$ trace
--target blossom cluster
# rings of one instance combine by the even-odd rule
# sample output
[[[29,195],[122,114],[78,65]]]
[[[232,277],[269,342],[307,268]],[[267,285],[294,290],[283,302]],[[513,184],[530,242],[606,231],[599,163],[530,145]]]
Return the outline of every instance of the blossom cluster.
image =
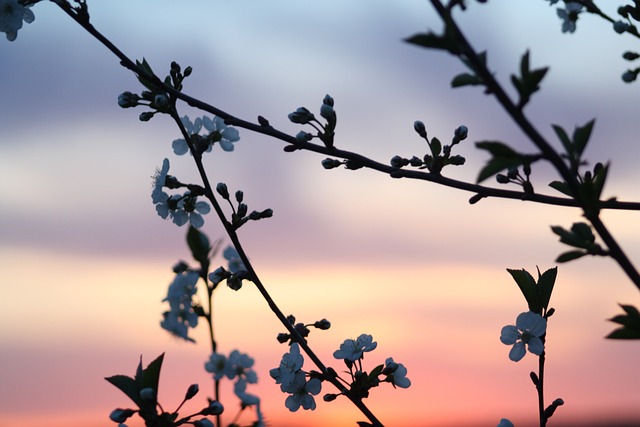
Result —
[[[198,315],[195,311],[193,305],[193,297],[196,293],[197,289],[196,285],[200,275],[196,272],[187,270],[177,273],[173,281],[169,286],[167,296],[164,300],[169,303],[170,310],[163,313],[163,319],[160,324],[162,328],[166,330],[175,336],[191,342],[195,342],[188,334],[189,328],[193,328],[197,326],[198,322]]]
[[[300,352],[299,343],[293,343],[290,347],[289,353],[285,353],[282,358],[279,367],[270,370],[270,375],[280,386],[281,391],[289,394],[285,401],[285,405],[290,411],[295,412],[301,407],[306,410],[314,410],[316,407],[314,396],[320,393],[322,387],[321,382],[318,378],[307,379],[309,374],[302,370],[304,359]]]
[[[390,382],[394,387],[407,388],[412,384],[406,376],[407,372],[406,367],[390,358],[386,359],[385,363],[376,367],[369,373],[362,370],[362,362],[365,353],[374,350],[377,346],[371,335],[363,334],[356,339],[346,339],[333,354],[336,359],[344,360],[351,376],[351,381],[341,381],[350,385],[349,393],[362,398],[367,397],[370,388],[378,386],[382,382]],[[311,410],[316,408],[315,396],[319,394],[322,388],[322,381],[326,379],[323,374],[314,371],[308,372],[303,370],[304,361],[298,342],[293,342],[290,346],[289,352],[284,354],[278,367],[270,370],[270,376],[279,384],[282,392],[289,394],[285,401],[285,405],[290,411],[294,412],[301,408]],[[328,393],[322,398],[326,401],[334,400],[343,393],[335,394]]]
[[[204,223],[203,215],[210,212],[210,207],[206,202],[198,200],[197,195],[195,195],[189,190],[182,194],[177,194],[169,195],[163,188],[175,189],[185,186],[174,177],[168,174],[170,166],[169,160],[164,158],[162,168],[156,170],[153,180],[152,200],[160,217],[164,219],[171,218],[176,225],[180,226],[190,223],[193,227],[198,228],[202,227]]]
[[[210,152],[215,142],[218,142],[221,148],[225,151],[229,152],[234,150],[233,143],[240,140],[239,132],[236,128],[226,125],[223,119],[219,117],[210,118],[206,116],[196,118],[193,122],[185,115],[180,119],[188,135],[197,143],[203,143],[204,145],[200,152]],[[189,151],[189,147],[185,139],[175,139],[172,144],[173,151],[177,155],[184,155]],[[208,133],[205,135],[199,135],[203,127]]]

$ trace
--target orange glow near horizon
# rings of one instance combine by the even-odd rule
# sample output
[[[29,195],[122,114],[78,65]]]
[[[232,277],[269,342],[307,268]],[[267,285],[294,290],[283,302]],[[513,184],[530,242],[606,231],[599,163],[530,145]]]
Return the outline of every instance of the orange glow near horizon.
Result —
[[[479,266],[451,264],[405,268],[395,271],[349,266],[333,267],[330,275],[322,265],[263,271],[273,296],[284,311],[293,306],[309,323],[326,316],[334,326],[328,331],[313,331],[310,339],[318,355],[339,371],[341,364],[330,356],[343,339],[369,332],[380,345],[365,357],[365,367],[371,368],[390,356],[407,366],[412,387],[394,390],[385,384],[373,390],[367,402],[388,425],[404,427],[474,425],[493,423],[498,413],[524,422],[534,420],[533,390],[527,380],[529,370],[537,369],[530,355],[516,365],[507,358],[508,348],[498,341],[500,327],[515,320],[513,299],[520,296],[507,273]],[[179,402],[189,383],[199,382],[204,393],[210,380],[202,367],[209,351],[204,323],[193,334],[199,342],[195,346],[173,340],[158,326],[164,290],[171,276],[153,264],[136,264],[89,258],[82,260],[45,254],[6,252],[2,255],[13,263],[16,273],[28,269],[23,259],[50,259],[51,267],[74,263],[78,277],[92,277],[90,285],[56,273],[49,276],[46,285],[56,293],[75,294],[76,310],[66,310],[49,303],[55,296],[30,297],[32,311],[41,317],[30,323],[37,328],[28,331],[29,338],[56,350],[45,357],[59,373],[50,373],[50,382],[70,380],[63,401],[77,399],[77,411],[59,412],[67,427],[88,426],[87,421],[105,418],[111,409],[129,404],[127,398],[101,378],[118,373],[131,375],[141,352],[145,364],[166,350],[160,395],[163,402]],[[622,417],[637,397],[632,387],[625,393],[618,388],[622,382],[631,386],[626,368],[638,357],[637,350],[626,343],[594,344],[591,326],[581,331],[581,322],[571,323],[568,313],[579,317],[597,294],[576,302],[563,288],[572,288],[571,278],[560,276],[553,305],[561,308],[550,323],[547,364],[549,397],[562,395],[571,411],[558,413],[557,421],[571,422],[576,414],[596,416],[613,408],[613,401],[600,402],[601,393],[584,386],[583,367],[572,368],[577,357],[586,366],[607,358],[603,369],[589,375],[602,393],[619,393],[617,400]],[[222,353],[237,348],[255,357],[260,382],[249,389],[263,398],[262,409],[274,426],[345,425],[362,418],[346,401],[325,404],[318,395],[316,412],[289,414],[283,403],[285,397],[269,377],[268,370],[277,366],[285,347],[274,342],[281,329],[254,288],[247,283],[238,293],[222,287],[215,301],[219,345]],[[24,409],[17,414],[6,413],[1,427],[36,426],[39,417],[47,416],[52,427],[57,427],[54,414],[25,416]],[[20,342],[20,334],[12,335],[6,323],[1,331],[12,347]],[[18,317],[19,306],[2,307],[7,317]],[[389,283],[402,283],[402,292],[394,293]],[[589,321],[606,331],[598,315]],[[79,342],[90,342],[93,349],[75,344]],[[619,352],[615,346],[625,346],[631,352]],[[26,384],[15,392],[28,393]],[[380,316],[366,316],[362,313],[380,313]],[[454,270],[456,283],[449,283]],[[428,272],[429,285],[422,282]],[[98,297],[99,306],[90,302]]]

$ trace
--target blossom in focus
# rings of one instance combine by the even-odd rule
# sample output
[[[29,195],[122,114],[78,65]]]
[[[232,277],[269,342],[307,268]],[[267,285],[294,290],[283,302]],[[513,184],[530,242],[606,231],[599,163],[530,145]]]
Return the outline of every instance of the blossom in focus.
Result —
[[[546,319],[539,314],[529,311],[520,314],[516,320],[516,325],[508,325],[502,328],[500,339],[503,344],[513,346],[509,353],[509,358],[513,361],[517,362],[523,358],[526,352],[525,346],[532,354],[541,355],[544,350],[544,344],[541,338],[546,332]]]
[[[271,377],[275,379],[276,384],[281,384],[281,390],[284,392],[289,389],[290,385],[293,381],[296,373],[300,371],[304,362],[303,356],[301,355],[298,343],[293,342],[290,347],[289,353],[285,353],[281,359],[280,366],[269,371]]]
[[[198,135],[203,126],[208,133],[202,136],[208,136],[217,132],[218,137],[213,140],[219,142],[221,148],[225,151],[233,151],[234,147],[233,143],[240,140],[239,132],[237,129],[225,124],[222,118],[214,116],[212,119],[206,116],[196,118],[192,123],[187,115],[181,118],[182,123],[189,135]],[[180,155],[186,154],[190,149],[185,139],[177,139],[172,142],[172,147],[175,154]],[[210,144],[206,149],[207,153],[211,151],[213,144]]]
[[[197,117],[193,123],[186,114],[180,119],[188,135],[192,135],[197,134],[200,132],[202,125],[202,119]],[[172,142],[172,147],[176,155],[181,155],[185,154],[189,151],[189,147],[185,139],[177,139]]]
[[[0,32],[6,33],[6,38],[10,41],[14,41],[17,37],[18,30],[22,28],[23,22],[29,23],[34,22],[35,16],[30,8],[19,4],[17,0],[0,0]]]
[[[177,208],[172,211],[171,214],[174,223],[179,226],[185,225],[188,221],[194,228],[201,228],[204,224],[204,218],[201,216],[210,212],[210,207],[206,202],[188,198],[183,198],[177,203]]]
[[[163,313],[164,318],[161,322],[161,327],[175,336],[191,342],[196,342],[188,336],[188,328],[194,328],[198,323],[198,316],[193,309],[192,298],[195,294],[197,290],[196,284],[199,278],[198,272],[186,271],[177,274],[173,281],[170,285],[168,290],[167,297],[162,301],[167,301],[170,307],[169,311]]]
[[[203,115],[202,124],[209,133],[219,132],[220,136],[219,144],[223,150],[229,152],[234,150],[234,146],[233,143],[239,141],[240,138],[238,130],[225,124],[223,119],[219,117],[214,117],[213,120]],[[210,145],[206,151],[211,151],[212,145]]]
[[[345,340],[340,346],[339,350],[336,350],[332,355],[337,359],[344,359],[353,362],[363,357],[363,353],[374,350],[377,346],[377,342],[374,342],[371,335],[365,334],[361,334],[356,340],[350,339]]]
[[[287,392],[292,394],[285,399],[285,405],[291,412],[295,412],[301,407],[306,410],[313,410],[317,407],[313,396],[319,394],[322,388],[320,380],[316,378],[306,381],[306,374],[300,370],[295,376],[293,380],[289,385]]]
[[[402,388],[407,388],[411,385],[411,381],[406,377],[407,372],[407,368],[402,364],[397,363],[393,361],[393,358],[387,358],[385,362],[385,366],[382,372],[387,374],[388,378],[393,385]]]

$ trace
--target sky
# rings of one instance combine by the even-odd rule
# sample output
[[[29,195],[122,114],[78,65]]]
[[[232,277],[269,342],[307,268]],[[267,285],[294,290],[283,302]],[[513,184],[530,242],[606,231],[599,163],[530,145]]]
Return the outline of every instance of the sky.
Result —
[[[175,340],[158,326],[174,262],[191,259],[184,240],[186,230],[156,216],[150,197],[152,176],[165,157],[171,160],[171,173],[184,181],[199,182],[189,156],[175,157],[170,142],[181,135],[165,116],[143,124],[137,118],[141,110],[119,109],[116,97],[125,90],[140,91],[137,79],[119,65],[116,58],[49,2],[34,6],[36,21],[21,28],[16,42],[0,41],[0,171],[2,203],[0,219],[0,426],[98,427],[108,425],[111,409],[128,406],[127,398],[102,378],[116,374],[132,374],[141,356],[145,364],[165,352],[159,395],[165,408],[176,407],[191,382],[201,385],[200,403],[210,392],[211,378],[202,368],[211,353],[203,324],[194,333],[196,345]],[[364,359],[369,370],[389,357],[407,366],[410,389],[375,388],[366,403],[385,425],[402,427],[493,426],[504,416],[519,426],[536,425],[536,393],[528,377],[538,362],[530,353],[518,364],[508,360],[508,348],[499,341],[500,330],[528,307],[506,269],[548,270],[564,249],[548,226],[569,226],[582,218],[577,210],[506,200],[485,200],[469,206],[470,194],[424,182],[396,180],[372,171],[323,170],[320,156],[307,152],[284,153],[282,142],[244,131],[232,154],[216,149],[204,160],[211,180],[243,191],[250,209],[274,209],[274,218],[247,224],[239,234],[255,268],[283,311],[308,324],[325,317],[333,323],[329,331],[313,331],[309,342],[327,364],[342,369],[332,355],[343,340],[371,333],[379,347]],[[499,140],[529,152],[528,142],[491,98],[476,88],[450,89],[450,78],[465,70],[452,56],[408,45],[403,38],[441,26],[429,3],[416,0],[229,2],[151,0],[102,2],[88,1],[93,24],[132,58],[146,58],[158,74],[166,74],[171,61],[194,67],[184,91],[248,121],[264,115],[274,127],[294,135],[302,128],[289,122],[286,115],[302,105],[317,112],[326,93],[333,97],[338,118],[336,145],[386,163],[393,155],[422,156],[427,150],[412,128],[414,120],[423,120],[429,134],[446,142],[461,123],[469,127],[469,139],[456,147],[468,164],[444,171],[447,176],[472,182],[487,158],[472,146],[474,141]],[[620,54],[635,47],[633,38],[618,35],[602,20],[581,16],[575,35],[562,34],[554,6],[535,1],[472,3],[459,22],[478,50],[487,50],[490,66],[505,85],[527,48],[534,67],[551,65],[551,70],[526,111],[543,135],[555,142],[551,123],[569,130],[597,117],[588,159],[613,163],[605,195],[637,201],[636,131],[638,86],[621,83],[620,76],[628,66]],[[612,260],[584,259],[560,266],[547,333],[546,400],[565,399],[550,423],[561,426],[640,419],[638,343],[604,340],[615,325],[605,320],[620,312],[618,302],[639,305],[637,291]],[[290,413],[269,373],[287,349],[274,339],[282,328],[252,285],[237,291],[221,288],[214,303],[220,351],[238,349],[253,356],[260,383],[248,390],[261,396],[263,411],[273,426],[353,425],[364,417],[344,399],[318,405],[316,411]],[[630,212],[603,212],[603,217],[632,260],[640,259],[640,227]],[[547,167],[534,169],[538,192],[554,193],[544,185],[555,178]],[[208,214],[203,230],[213,239],[224,238],[222,227]],[[202,114],[181,105],[181,113],[196,117]],[[222,390],[233,412],[231,390]]]

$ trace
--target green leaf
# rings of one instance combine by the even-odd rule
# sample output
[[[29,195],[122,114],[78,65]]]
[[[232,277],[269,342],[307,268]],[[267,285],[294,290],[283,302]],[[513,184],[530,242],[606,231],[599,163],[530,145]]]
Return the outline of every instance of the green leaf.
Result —
[[[405,43],[406,42],[427,48],[445,50],[454,53],[457,49],[455,48],[455,44],[452,44],[451,40],[444,36],[440,36],[432,32],[427,33],[419,33],[405,39]]]
[[[548,185],[552,188],[570,197],[573,197],[573,194],[570,189],[566,182],[560,181],[553,181]]]
[[[384,365],[382,364],[377,366],[368,374],[369,379],[374,379],[378,377],[381,373],[384,367]]]
[[[538,281],[537,285],[538,295],[539,302],[542,309],[547,310],[557,275],[557,267],[550,269],[541,274],[538,269]]]
[[[532,70],[530,68],[529,51],[526,51],[521,60],[520,69],[520,77],[513,75],[511,76],[511,80],[520,95],[520,99],[518,105],[521,108],[525,106],[529,101],[532,94],[540,89],[539,85],[542,80],[548,71],[548,67]]]
[[[477,179],[477,184],[496,174],[506,169],[524,164],[525,156],[515,151],[505,144],[497,141],[481,141],[476,143],[476,148],[487,150],[492,156],[483,169],[481,170]]]
[[[129,397],[132,401],[139,405],[140,401],[139,390],[135,380],[133,378],[123,375],[113,375],[115,376],[107,377],[104,379],[116,387]]]
[[[572,224],[571,232],[575,234],[579,238],[587,245],[591,244],[595,242],[595,237],[590,226],[586,223],[582,222]]]
[[[501,142],[497,141],[481,141],[476,143],[477,148],[486,150],[490,152],[493,156],[497,156],[511,158],[519,158],[524,157],[512,149],[507,145]]]
[[[452,54],[457,55],[459,51],[454,32],[450,25],[445,25],[444,35],[438,35],[430,31],[427,33],[419,33],[405,39],[406,42],[427,48],[445,50]]]
[[[588,142],[591,135],[592,130],[595,123],[595,119],[593,119],[581,127],[576,127],[573,134],[573,145],[578,158],[581,156]]]
[[[570,156],[572,155],[574,151],[572,142],[568,136],[564,129],[557,125],[552,125],[552,127],[556,133],[556,134],[562,143],[565,149],[566,153]]]
[[[190,226],[187,233],[187,242],[193,257],[201,264],[204,271],[208,271],[209,259],[209,255],[211,251],[211,247],[210,242],[207,236],[194,227]]]
[[[506,269],[508,271],[516,282],[524,296],[528,304],[529,310],[537,313],[541,313],[540,304],[536,287],[536,282],[529,272],[523,269],[518,270],[512,269]]]
[[[144,57],[142,62],[136,60],[136,65],[149,75],[151,76],[155,75],[153,71],[148,63]],[[156,89],[155,85],[151,83],[151,81],[144,77],[140,75],[136,76],[142,85],[143,85],[152,92]]]
[[[434,158],[438,157],[440,155],[442,147],[441,142],[435,137],[431,139],[430,146],[432,154]]]
[[[143,371],[142,381],[142,385],[141,389],[146,388],[152,388],[158,392],[160,374],[161,368],[163,361],[164,353],[163,353],[152,361]]]
[[[557,257],[555,261],[561,263],[563,263],[571,261],[582,257],[588,254],[586,252],[578,250],[572,250],[574,251],[569,251],[565,252]]]
[[[560,242],[567,244],[567,245],[583,249],[588,249],[595,238],[591,232],[590,228],[585,223],[574,223],[570,231],[569,231],[560,226],[551,226],[552,231],[560,237]],[[584,225],[588,228],[585,230]]]
[[[608,320],[623,325],[621,328],[616,329],[609,334],[606,338],[613,339],[640,339],[640,313],[636,307],[629,305],[620,304],[621,308],[625,311],[626,314],[620,314]]]
[[[484,81],[479,77],[473,74],[467,73],[461,73],[453,78],[451,82],[451,87],[454,88],[470,85],[473,86],[484,85]]]

